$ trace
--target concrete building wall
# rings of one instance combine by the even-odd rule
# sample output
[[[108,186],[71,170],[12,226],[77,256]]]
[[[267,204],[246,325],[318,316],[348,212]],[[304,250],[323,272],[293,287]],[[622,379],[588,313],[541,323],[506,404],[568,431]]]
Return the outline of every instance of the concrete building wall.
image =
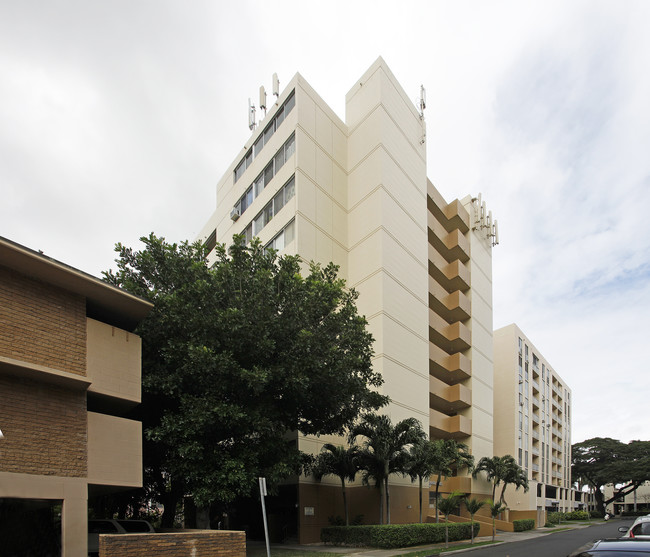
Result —
[[[133,327],[152,308],[150,303],[127,294],[96,279],[0,237],[0,423],[4,436],[0,443],[0,501],[7,501],[11,508],[31,509],[39,506],[61,504],[61,554],[66,557],[87,555],[87,505],[89,484],[95,483],[105,489],[125,489],[142,485],[141,423],[108,415],[131,407],[140,400],[140,338],[118,326],[128,322]],[[87,404],[101,401],[103,414],[89,413]],[[90,306],[96,319],[86,318]],[[95,379],[97,383],[93,393],[90,389]]]

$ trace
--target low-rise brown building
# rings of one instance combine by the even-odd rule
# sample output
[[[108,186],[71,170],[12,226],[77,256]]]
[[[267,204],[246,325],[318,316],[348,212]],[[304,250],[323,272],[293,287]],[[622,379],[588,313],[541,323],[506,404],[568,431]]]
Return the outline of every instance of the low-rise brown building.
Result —
[[[126,417],[141,401],[141,340],[132,331],[151,309],[150,303],[73,268],[0,237],[0,429],[5,436],[0,441],[0,513],[3,545],[26,535],[22,543],[37,543],[34,539],[44,534],[35,526],[43,522],[43,514],[50,515],[51,538],[61,545],[61,554],[66,557],[87,555],[87,500],[95,494],[142,486],[142,422]]]

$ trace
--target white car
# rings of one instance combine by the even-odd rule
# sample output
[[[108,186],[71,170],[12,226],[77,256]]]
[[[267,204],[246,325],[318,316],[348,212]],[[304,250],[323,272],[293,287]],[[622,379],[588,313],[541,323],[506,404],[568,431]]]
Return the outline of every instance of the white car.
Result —
[[[146,520],[94,519],[88,519],[88,554],[97,555],[99,551],[99,534],[119,534],[142,533],[155,533],[154,529]]]
[[[619,527],[618,531],[624,533],[623,538],[631,538],[646,539],[650,540],[650,515],[637,517],[637,518],[629,529],[624,527]]]

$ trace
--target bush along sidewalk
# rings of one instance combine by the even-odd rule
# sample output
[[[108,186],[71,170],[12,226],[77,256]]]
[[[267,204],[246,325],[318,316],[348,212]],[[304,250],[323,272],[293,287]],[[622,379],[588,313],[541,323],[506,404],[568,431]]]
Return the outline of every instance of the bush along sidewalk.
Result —
[[[520,532],[535,529],[535,519],[520,519],[518,520],[514,520],[513,523],[514,532]]]
[[[382,548],[387,549],[445,542],[445,523],[415,523],[413,524],[342,526],[332,526],[323,528],[321,532],[321,540],[325,543],[336,545],[361,546]],[[449,541],[455,541],[468,539],[472,537],[472,523],[447,523]],[[478,534],[480,523],[474,523],[474,535]]]

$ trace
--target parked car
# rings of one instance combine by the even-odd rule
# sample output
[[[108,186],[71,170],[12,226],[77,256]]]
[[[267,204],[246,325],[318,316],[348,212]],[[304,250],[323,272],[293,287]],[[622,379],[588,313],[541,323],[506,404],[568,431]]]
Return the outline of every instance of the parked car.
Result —
[[[155,533],[154,529],[146,520],[93,519],[88,521],[88,551],[89,555],[98,555],[99,549],[99,534],[120,534],[143,533]]]
[[[646,515],[635,518],[636,519],[630,528],[620,527],[617,529],[624,534],[621,538],[630,538],[650,540],[650,515]]]
[[[576,555],[575,557],[637,557],[650,556],[650,540],[643,540],[627,538],[617,538],[615,539],[607,539],[596,541],[593,547]]]

